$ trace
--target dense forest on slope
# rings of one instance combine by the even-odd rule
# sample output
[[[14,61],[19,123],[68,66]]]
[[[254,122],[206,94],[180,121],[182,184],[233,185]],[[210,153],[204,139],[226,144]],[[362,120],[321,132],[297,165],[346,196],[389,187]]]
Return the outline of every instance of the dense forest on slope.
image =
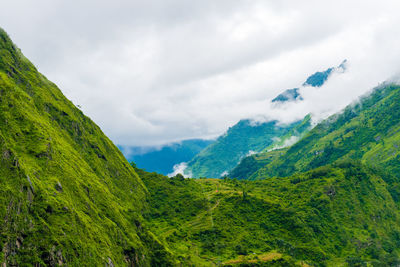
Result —
[[[282,151],[278,148],[284,148],[294,143],[298,140],[302,138],[311,128],[311,115],[307,115],[302,122],[291,129],[287,133],[281,137],[276,139],[272,144],[267,147],[260,153],[256,153],[252,155],[246,157],[242,159],[238,165],[229,172],[228,176],[232,178],[243,179],[249,179],[253,173],[260,169],[264,166],[272,161]]]
[[[341,113],[333,116],[319,124],[297,143],[287,149],[282,150],[281,153],[274,152],[270,155],[258,156],[264,158],[273,158],[257,172],[246,176],[255,179],[276,176],[287,176],[300,171],[305,171],[334,162],[338,159],[343,158],[358,159],[372,166],[377,166],[385,169],[396,175],[400,174],[400,95],[400,86],[394,85],[382,85],[374,90],[372,94],[349,106]]]
[[[11,41],[4,31],[0,29],[0,210],[1,225],[0,230],[0,260],[9,266],[44,265],[99,266],[126,265],[130,264],[145,266],[153,265],[158,261],[166,263],[171,262],[169,254],[150,231],[142,226],[143,222],[141,214],[145,207],[145,201],[148,191],[129,163],[125,160],[122,154],[92,121],[63,96],[60,90],[37,71],[33,64],[28,61]]]
[[[241,120],[239,123],[228,129],[227,133],[221,136],[213,143],[207,147],[198,154],[188,163],[188,167],[184,173],[194,178],[205,177],[209,177],[218,178],[225,175],[240,162],[240,160],[251,153],[259,152],[270,145],[274,142],[274,138],[283,136],[291,130],[292,128],[301,123],[301,121],[286,125],[281,125],[276,121],[257,123],[250,120]]]
[[[318,125],[308,133],[310,117],[283,129],[273,121],[267,127],[280,132],[280,140],[272,142],[255,138],[262,153],[244,160],[237,178],[259,179],[254,181],[231,179],[186,179],[181,175],[169,178],[160,174],[147,172],[127,162],[119,150],[92,121],[63,96],[60,90],[43,76],[21,53],[4,31],[0,30],[0,217],[2,221],[0,229],[0,262],[6,266],[221,266],[398,266],[400,262],[400,185],[399,178],[400,86],[384,85],[376,89],[371,95]],[[292,136],[304,136],[300,141],[290,147],[269,151],[286,143]]]
[[[300,137],[311,128],[309,127],[299,127],[299,124],[309,123],[310,116],[306,116],[304,119],[287,125],[282,125],[275,121],[269,121],[256,123],[248,119],[241,120],[229,129],[225,134],[221,136],[212,144],[208,146],[188,162],[185,174],[195,178],[204,177],[211,177],[218,178],[231,172],[239,163],[243,158],[270,148],[271,145],[278,146],[276,139],[282,141],[281,145],[291,137]],[[317,72],[308,77],[302,86],[321,87],[334,72],[343,73],[346,69],[346,59],[337,67],[333,67],[321,72]],[[271,101],[279,106],[287,102],[298,100],[303,100],[298,87],[284,91]],[[297,128],[297,133],[295,133],[293,128]],[[279,112],[278,108],[275,112]]]
[[[149,225],[159,237],[161,241],[187,265],[206,266],[221,265],[240,266],[293,266],[297,265],[308,266],[340,266],[344,265],[361,266],[368,263],[374,266],[389,266],[400,263],[398,257],[400,242],[399,186],[398,179],[357,162],[345,161],[322,167],[286,178],[274,178],[257,181],[241,181],[229,179],[185,179],[180,175],[170,178],[154,173],[137,170],[151,193],[150,204],[151,208],[145,216]]]

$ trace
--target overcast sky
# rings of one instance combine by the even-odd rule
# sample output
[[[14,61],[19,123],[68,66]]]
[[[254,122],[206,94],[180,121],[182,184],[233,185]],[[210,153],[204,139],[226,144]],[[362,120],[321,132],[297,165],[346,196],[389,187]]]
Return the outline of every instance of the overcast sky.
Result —
[[[122,145],[156,145],[184,139],[216,137],[242,118],[265,117],[289,122],[311,112],[319,119],[337,111],[379,83],[398,74],[400,70],[400,0],[339,0],[333,1],[315,0],[270,0],[203,0],[199,1],[171,0],[115,1],[95,0],[68,1],[54,0],[13,0],[2,3],[0,11],[0,27],[4,28],[26,56],[76,104],[81,106],[86,115],[92,118],[115,143]],[[346,74],[334,75],[324,87],[314,90],[302,89],[305,101],[297,105],[288,105],[277,110],[269,105],[269,101],[283,90],[301,85],[310,74],[340,64],[343,59],[350,61]]]

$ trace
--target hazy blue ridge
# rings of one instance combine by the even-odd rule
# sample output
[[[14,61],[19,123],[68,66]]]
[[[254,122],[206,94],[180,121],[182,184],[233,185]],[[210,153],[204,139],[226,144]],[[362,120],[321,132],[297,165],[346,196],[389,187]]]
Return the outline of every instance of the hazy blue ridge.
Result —
[[[242,159],[254,153],[260,152],[275,142],[275,140],[285,136],[286,140],[292,136],[286,136],[291,129],[302,122],[301,120],[289,125],[281,127],[276,127],[277,121],[269,121],[255,125],[249,120],[241,120],[227,131],[227,133],[219,137],[216,142],[208,146],[189,162],[185,174],[196,178],[201,177],[220,177],[227,174],[240,163]],[[344,72],[346,68],[346,59],[337,67],[333,67],[321,72],[317,72],[308,77],[302,86],[306,86],[319,87],[323,85],[329,77],[335,71]],[[272,102],[281,103],[292,101],[303,100],[299,88],[293,88],[285,91],[273,99]],[[257,163],[256,170],[260,167]],[[308,131],[308,127],[304,133]]]
[[[312,75],[309,77],[307,79],[303,84],[303,86],[321,87],[326,81],[334,69],[335,68],[329,68],[326,70],[321,72],[317,72]]]
[[[191,160],[196,155],[203,149],[214,142],[216,140],[194,139],[190,139],[177,143],[168,144],[161,147],[135,147],[119,146],[119,147],[129,162],[133,162],[140,168],[150,172],[157,172],[166,175],[173,172],[174,165]]]
[[[292,89],[288,89],[283,92],[273,99],[272,98],[272,102],[283,102],[299,100],[303,100],[299,92],[299,88],[294,88]]]

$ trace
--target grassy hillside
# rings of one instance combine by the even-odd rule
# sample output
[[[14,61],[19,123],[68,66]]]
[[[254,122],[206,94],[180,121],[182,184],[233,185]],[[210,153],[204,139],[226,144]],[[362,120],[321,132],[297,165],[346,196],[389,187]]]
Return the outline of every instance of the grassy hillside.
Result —
[[[278,156],[282,154],[285,149],[281,149],[286,147],[300,139],[311,129],[311,116],[307,115],[302,122],[294,127],[283,136],[275,140],[272,144],[265,148],[262,152],[251,155],[247,157],[243,158],[237,166],[231,170],[228,176],[232,178],[243,179],[250,179],[251,175],[260,169],[264,166],[271,162]]]
[[[399,263],[400,220],[398,202],[400,194],[398,179],[356,162],[346,161],[329,166],[321,167],[311,171],[285,178],[274,178],[258,181],[240,181],[228,179],[185,179],[180,176],[169,178],[153,173],[148,173],[137,170],[151,193],[150,210],[145,216],[150,226],[165,244],[184,262],[198,266],[226,265],[231,266],[293,266],[297,265],[308,266],[363,266],[368,263],[374,266],[388,266]]]
[[[0,210],[1,223],[0,232],[0,261],[10,266],[31,264],[36,266],[41,265],[99,266],[126,265],[131,264],[145,266],[154,265],[157,261],[170,262],[169,254],[157,240],[152,233],[142,226],[142,213],[145,208],[145,199],[148,193],[141,180],[120,152],[92,121],[63,96],[60,90],[43,76],[36,69],[21,53],[4,31],[0,29]]]
[[[262,153],[245,159],[238,172],[238,178],[262,179],[254,181],[230,179],[186,179],[181,175],[170,178],[133,167],[127,162],[121,153],[93,122],[63,96],[60,90],[37,71],[12,42],[4,31],[0,30],[0,219],[0,264],[8,266],[232,266],[398,266],[400,262],[400,184],[399,180],[400,112],[400,86],[388,85],[382,86],[358,103],[318,125],[294,145],[287,148]],[[273,122],[255,125],[243,120],[211,146],[214,157],[208,157],[209,150],[190,168],[198,173],[218,177],[249,152],[279,147],[308,130],[310,117],[306,117],[304,121],[285,127]],[[205,158],[213,160],[202,165]]]
[[[258,153],[266,149],[271,149],[270,145],[283,146],[285,141],[292,137],[297,137],[308,131],[310,127],[302,129],[300,127],[301,121],[296,122],[285,126],[280,125],[275,121],[271,121],[255,125],[249,120],[241,120],[227,131],[224,135],[220,136],[215,142],[207,147],[198,154],[188,163],[188,167],[185,172],[186,175],[197,178],[202,177],[213,177],[218,178],[232,172],[242,159],[253,153]],[[302,86],[320,87],[326,82],[332,73],[337,72],[341,73],[345,71],[346,67],[346,59],[337,67],[333,67],[321,72],[317,72],[308,77]],[[298,88],[294,88],[285,91],[271,101],[279,105],[289,101],[299,101],[303,100]],[[310,116],[306,116],[303,121],[309,123]],[[256,162],[251,158],[244,161],[254,163]],[[295,127],[299,128],[297,133],[293,132]],[[239,174],[235,170],[234,175]],[[278,142],[274,141],[279,138]]]
[[[185,171],[187,175],[197,178],[202,177],[209,177],[218,178],[225,175],[239,163],[242,158],[246,157],[250,153],[259,152],[273,143],[275,138],[283,136],[291,130],[292,128],[301,123],[300,121],[287,125],[279,125],[278,121],[273,121],[261,123],[254,123],[249,120],[241,120],[241,121],[229,129],[225,135],[221,136],[212,144],[207,147],[198,154],[188,163],[188,167]]]
[[[383,168],[396,175],[400,175],[400,86],[394,85],[383,85],[376,89],[367,97],[363,98],[360,102],[349,106],[341,113],[333,116],[319,124],[302,139],[275,158],[256,173],[251,178],[260,178],[276,176],[287,176],[300,171],[305,171],[334,162],[341,158],[358,159],[367,164]]]

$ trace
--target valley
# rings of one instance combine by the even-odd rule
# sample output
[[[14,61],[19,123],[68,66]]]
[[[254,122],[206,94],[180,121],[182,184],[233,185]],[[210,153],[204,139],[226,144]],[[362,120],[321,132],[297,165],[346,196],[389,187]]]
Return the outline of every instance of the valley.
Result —
[[[38,71],[11,40],[5,31],[0,30],[0,216],[0,261],[3,266],[318,266],[398,266],[400,262],[400,140],[400,86],[393,82],[383,83],[344,109],[315,125],[311,124],[312,114],[301,120],[282,127],[276,120],[254,125],[248,120],[242,120],[214,142],[193,141],[186,144],[193,159],[187,165],[194,178],[186,178],[181,174],[168,176],[155,172],[149,172],[126,160],[122,153],[94,122],[62,94],[61,90]],[[316,87],[326,80],[332,70],[319,72],[307,83],[316,82]],[[248,156],[249,149],[256,153]],[[169,162],[162,171],[171,167]]]

